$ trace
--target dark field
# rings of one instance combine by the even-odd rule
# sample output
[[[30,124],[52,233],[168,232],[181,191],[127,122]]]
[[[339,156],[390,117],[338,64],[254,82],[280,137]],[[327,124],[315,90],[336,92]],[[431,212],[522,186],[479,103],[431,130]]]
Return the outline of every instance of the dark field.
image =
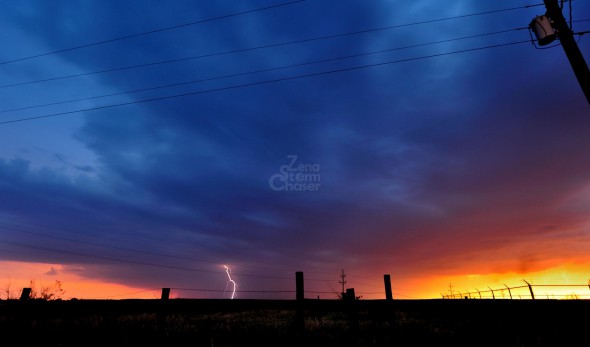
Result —
[[[297,301],[247,300],[207,300],[173,299],[167,301],[149,300],[9,301],[0,301],[0,332],[3,346],[233,346],[515,346],[590,346],[590,301],[578,300],[560,301],[542,300],[396,300],[388,302],[379,300],[361,300],[349,302],[333,300],[305,300],[302,307]]]

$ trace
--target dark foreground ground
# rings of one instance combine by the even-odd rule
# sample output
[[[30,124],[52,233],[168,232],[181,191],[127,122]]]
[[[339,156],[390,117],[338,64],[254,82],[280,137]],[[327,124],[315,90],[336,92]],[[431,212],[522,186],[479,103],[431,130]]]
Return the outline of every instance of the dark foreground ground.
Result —
[[[580,300],[557,301],[544,300],[396,300],[389,302],[377,300],[361,300],[350,302],[331,300],[306,300],[302,305],[294,301],[250,300],[206,300],[174,299],[169,301],[151,300],[126,300],[32,301],[28,302],[0,301],[0,345],[5,346],[218,346],[306,346],[528,346],[590,346],[590,301]]]

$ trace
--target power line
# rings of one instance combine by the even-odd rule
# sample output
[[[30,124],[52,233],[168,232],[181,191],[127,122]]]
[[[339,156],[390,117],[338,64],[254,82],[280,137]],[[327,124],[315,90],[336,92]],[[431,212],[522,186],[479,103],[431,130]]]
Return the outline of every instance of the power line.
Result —
[[[20,224],[28,226],[35,228],[35,230],[39,229],[43,229],[52,232],[57,232],[61,233],[64,232],[71,235],[79,236],[80,233],[71,229],[62,227],[57,228],[53,226],[46,225],[33,223],[21,220],[17,220],[1,216],[0,221],[8,222],[12,225],[16,224]],[[135,238],[137,238],[139,235],[135,233],[124,232],[120,230],[117,231],[117,236],[129,236]],[[92,237],[96,239],[98,237],[95,235],[84,235]],[[154,242],[153,238],[143,238]],[[104,237],[100,237],[101,240],[104,240]],[[156,240],[164,240],[161,238]]]
[[[89,47],[137,37],[181,28],[195,25],[218,20],[252,13],[276,8],[290,5],[306,1],[307,0],[298,0],[296,1],[279,4],[264,7],[241,12],[205,19],[187,23],[156,29],[135,34],[128,35],[81,45],[49,52],[33,55],[2,62],[0,62],[0,65],[10,64],[11,63],[28,60],[41,57]]]
[[[405,46],[344,56],[300,63],[277,67],[239,73],[230,74],[207,78],[188,81],[169,84],[132,90],[82,98],[68,100],[37,105],[1,110],[0,113],[4,113],[44,107],[70,103],[114,96],[141,92],[192,84],[248,75],[304,66],[354,58],[371,55],[426,46],[456,41],[495,35],[499,34],[528,29],[528,27],[517,28],[492,32],[477,34],[455,38]]]
[[[11,227],[0,226],[0,230],[1,229],[19,232],[42,237],[49,238],[90,245],[113,249],[117,250],[121,250],[129,252],[134,252],[165,257],[173,258],[183,260],[189,260],[194,261],[198,259],[189,257],[172,255],[149,251],[134,249],[123,247],[88,241],[84,241],[55,235],[51,235],[24,230]]]
[[[230,86],[198,91],[152,98],[128,102],[106,105],[75,110],[30,117],[16,119],[0,122],[1,125],[60,116],[73,114],[90,111],[150,102],[203,94],[242,88],[279,82],[338,73],[363,69],[373,67],[385,66],[394,64],[451,55],[477,51],[526,43],[530,43],[530,40],[524,40],[475,48],[410,58],[385,62],[351,67],[306,74],[270,80],[249,83]]]
[[[291,290],[236,290],[236,293],[294,293],[297,291]],[[226,290],[212,289],[190,288],[170,288],[171,290],[186,291],[210,292],[226,292]]]
[[[90,245],[119,250],[155,255],[183,260],[197,261],[201,263],[206,263],[218,265],[223,262],[221,261],[208,260],[201,258],[195,258],[168,254],[150,251],[147,251],[129,248],[117,246],[101,243],[59,236],[25,230],[13,227],[0,226],[0,229],[10,230],[29,234],[49,238]],[[79,234],[72,231],[29,223],[23,223],[38,228],[42,228],[58,232],[64,232],[77,235]],[[239,269],[247,269],[267,272],[268,271],[275,271],[278,269],[274,269],[257,266],[240,265]],[[309,281],[326,281],[328,280],[314,279],[306,279]],[[143,238],[148,241],[154,241],[150,238]],[[12,220],[4,218],[0,218],[7,221],[12,221]]]
[[[331,291],[310,291],[306,290],[305,293],[318,294],[338,294],[337,292]]]
[[[127,296],[142,293],[149,292],[153,292],[161,290],[159,289],[161,288],[157,288],[153,289],[149,289],[145,290],[137,291],[121,294],[106,296],[102,297],[98,297],[95,299],[108,299],[118,297]]]
[[[109,257],[89,254],[62,250],[52,248],[30,245],[18,242],[4,241],[0,241],[0,243],[9,244],[22,247],[49,251],[53,252],[84,256],[100,259],[114,261],[123,262],[140,265],[153,266],[178,270],[182,270],[199,272],[220,273],[217,271],[191,268],[171,265],[164,265],[160,264]],[[120,247],[94,243],[54,236],[53,238],[66,240],[74,242],[84,243],[109,248],[125,250],[142,253],[157,255],[165,257],[178,258],[183,260],[202,261],[197,259],[185,257],[176,256],[154,252],[131,249]],[[273,279],[288,280],[293,280],[289,277],[266,275],[254,275],[246,273],[240,273],[239,277],[249,277]],[[324,282],[328,280],[309,278],[305,281],[320,282]],[[24,232],[46,237],[51,237],[51,236],[38,233],[23,231]],[[250,267],[246,266],[245,268],[250,268],[255,269],[258,267]],[[0,228],[9,229],[5,227],[0,227]]]
[[[101,247],[109,249],[120,250],[128,252],[133,252],[150,255],[154,255],[162,257],[166,257],[174,259],[194,261],[198,261],[200,263],[207,263],[217,265],[221,262],[219,261],[215,261],[198,258],[176,255],[166,254],[152,251],[148,251],[129,248],[111,245],[95,242],[87,241],[54,235],[50,235],[36,232],[19,229],[12,227],[0,226],[1,229],[19,232],[42,237],[49,238],[82,244]],[[264,270],[264,268],[252,266],[239,266],[243,269]]]
[[[223,272],[217,271],[187,267],[154,263],[111,257],[97,255],[57,249],[48,247],[37,246],[16,242],[0,240],[0,243],[20,247],[52,252],[56,253],[73,255],[78,256],[97,259],[130,264],[163,268],[177,270],[195,272],[220,274]],[[245,274],[241,274],[240,277],[266,278],[271,279],[292,280],[292,278],[273,276],[259,275]]]
[[[219,274],[224,272],[189,267],[170,265],[140,261],[131,260],[119,258],[77,252],[73,251],[63,250],[47,247],[38,246],[17,242],[0,240],[0,243],[21,247],[52,252],[72,255],[98,259],[132,264],[137,265],[150,266],[176,270],[196,272],[212,273]],[[266,275],[258,275],[242,273],[238,277],[247,277],[268,279],[291,280],[294,278],[289,277]],[[322,279],[312,279],[306,279],[306,281],[322,282],[327,281]]]
[[[170,269],[190,271],[198,272],[215,273],[221,273],[218,271],[191,268],[169,265],[160,264],[138,261],[124,259],[90,254],[85,253],[81,253],[73,251],[63,250],[46,247],[38,246],[16,242],[0,240],[0,243],[5,244],[32,249],[48,251],[58,253],[66,254],[111,261],[120,262],[138,265],[142,265],[158,267]]]
[[[398,296],[404,297],[410,299],[418,299],[415,297],[399,293],[392,292],[394,293],[391,294]]]
[[[0,85],[0,88],[7,88],[26,85],[53,81],[80,77],[111,72],[120,71],[185,61],[219,56],[250,51],[309,42],[374,32],[412,26],[432,23],[450,20],[491,14],[509,11],[542,5],[544,4],[539,4],[482,12],[455,16],[416,22],[389,26],[362,30],[338,34],[329,35],[278,43],[239,49],[180,58],[148,63],[132,65],[95,71],[55,77],[35,80],[31,81]]]

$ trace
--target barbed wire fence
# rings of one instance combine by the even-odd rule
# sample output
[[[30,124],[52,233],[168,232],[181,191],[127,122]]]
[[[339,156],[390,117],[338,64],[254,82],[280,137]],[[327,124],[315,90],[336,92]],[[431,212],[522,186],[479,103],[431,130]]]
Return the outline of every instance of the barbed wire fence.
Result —
[[[82,298],[71,297],[70,299],[79,300],[139,299],[146,296],[146,293],[151,293],[152,298],[157,299],[183,298],[188,299],[227,299],[236,298],[280,300],[299,299],[352,299],[356,300],[364,298],[366,296],[378,297],[382,295],[386,298],[390,298],[394,295],[406,298],[412,298],[406,294],[392,293],[389,275],[385,275],[384,279],[387,283],[384,291],[378,292],[362,291],[356,294],[354,288],[347,288],[345,293],[340,293],[335,290],[304,290],[302,272],[297,272],[295,277],[296,286],[295,290],[238,290],[198,288],[176,287],[150,288],[151,289],[138,290],[111,295],[97,296]],[[16,290],[13,285],[0,291],[0,299],[11,300],[17,299],[21,300],[40,299],[35,294],[35,287],[26,287]],[[54,299],[66,299],[62,297],[55,296]],[[314,278],[309,281],[317,281]],[[299,278],[297,274],[301,274]]]
[[[151,293],[152,299],[166,299],[175,298],[196,299],[203,298],[207,299],[216,298],[241,298],[265,300],[314,299],[343,299],[354,300],[365,299],[367,295],[378,300],[382,298],[387,300],[394,299],[420,299],[391,291],[390,275],[384,275],[384,291],[366,292],[362,291],[355,293],[355,288],[348,288],[345,292],[339,293],[338,291],[304,290],[303,279],[296,276],[296,290],[237,290],[233,292],[226,289],[191,288],[181,287],[154,288],[84,299],[94,300],[127,299],[138,298],[133,295]],[[586,284],[568,284],[550,283],[536,284],[523,280],[524,284],[510,286],[506,284],[502,287],[468,290],[454,290],[451,284],[447,293],[441,293],[442,299],[551,299],[557,300],[576,299],[590,299],[590,281]],[[18,299],[23,300],[40,298],[34,294],[34,288],[14,289],[13,285],[1,291],[0,299]],[[218,295],[211,298],[212,293]]]
[[[475,291],[456,291],[450,288],[448,293],[441,293],[442,299],[533,299],[590,299],[590,281],[586,284],[533,284],[523,279],[524,285],[512,286],[504,285],[504,287],[494,288],[488,287],[482,290],[476,288]]]

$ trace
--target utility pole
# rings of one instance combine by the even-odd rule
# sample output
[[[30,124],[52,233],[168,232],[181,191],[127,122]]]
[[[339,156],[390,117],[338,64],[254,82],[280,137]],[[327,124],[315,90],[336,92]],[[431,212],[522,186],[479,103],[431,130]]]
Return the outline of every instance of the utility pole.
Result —
[[[341,276],[340,274],[341,280],[339,282],[342,286],[342,292],[341,290],[342,298],[344,299],[346,295],[345,290],[345,284],[347,283],[345,279],[346,277],[346,273],[345,275],[344,270],[342,270]]]
[[[558,3],[558,0],[544,0],[544,3],[547,10],[546,15],[553,21],[553,25],[557,32],[558,37],[572,67],[579,83],[586,97],[589,104],[590,104],[590,71],[586,62],[576,42],[572,31],[563,15],[562,10]]]

